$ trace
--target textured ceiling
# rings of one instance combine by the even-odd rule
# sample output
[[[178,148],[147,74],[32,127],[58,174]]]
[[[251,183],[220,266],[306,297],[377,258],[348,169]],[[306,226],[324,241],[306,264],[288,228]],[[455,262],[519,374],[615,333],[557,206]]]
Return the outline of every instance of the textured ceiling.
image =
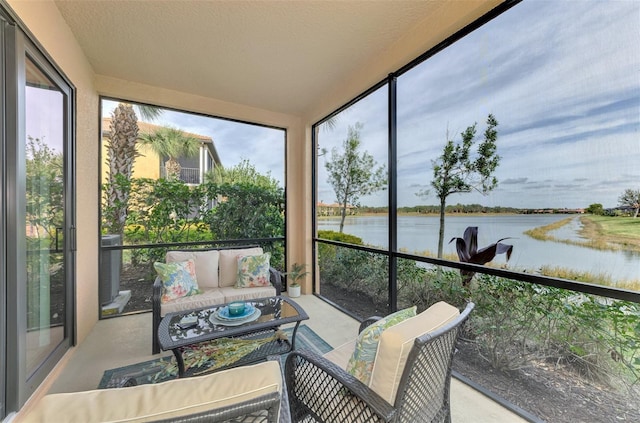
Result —
[[[447,5],[448,0],[412,1],[223,1],[104,1],[56,0],[56,5],[73,32],[96,74],[128,80],[278,112],[301,115],[311,107],[314,101],[340,82],[387,50],[410,30]]]

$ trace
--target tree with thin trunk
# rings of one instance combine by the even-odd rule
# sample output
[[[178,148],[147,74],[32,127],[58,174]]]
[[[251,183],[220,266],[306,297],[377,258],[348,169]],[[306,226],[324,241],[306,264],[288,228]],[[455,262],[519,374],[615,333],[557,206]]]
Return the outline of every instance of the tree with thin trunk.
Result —
[[[182,131],[173,127],[165,126],[158,129],[150,134],[142,134],[140,137],[140,143],[151,150],[161,158],[168,157],[168,159],[165,163],[166,175],[166,179],[180,179],[181,166],[177,159],[181,157],[192,157],[199,153],[201,141],[194,137],[189,135]]]
[[[626,189],[623,194],[619,197],[618,201],[620,206],[624,206],[633,208],[635,210],[634,214],[634,218],[637,218],[640,210],[640,190]]]
[[[497,186],[498,182],[493,174],[499,163],[501,157],[497,155],[497,148],[496,144],[498,135],[496,128],[499,124],[493,115],[489,114],[486,122],[487,127],[484,133],[484,140],[478,145],[477,152],[474,159],[471,150],[476,141],[476,122],[461,133],[461,144],[449,139],[444,147],[443,154],[437,159],[432,161],[433,171],[433,178],[431,184],[440,203],[440,213],[438,251],[438,258],[442,258],[445,226],[445,213],[447,196],[458,193],[468,193],[474,190],[486,194]],[[423,191],[416,194],[422,197],[428,195],[428,191]]]
[[[342,233],[348,207],[356,205],[361,196],[368,195],[385,188],[387,181],[387,173],[384,166],[377,167],[377,163],[369,153],[359,151],[361,145],[360,134],[363,125],[358,122],[353,127],[349,125],[347,138],[343,143],[343,151],[339,152],[336,147],[332,149],[331,158],[325,165],[329,175],[329,181],[333,188],[340,206],[340,212],[341,216],[339,232]]]

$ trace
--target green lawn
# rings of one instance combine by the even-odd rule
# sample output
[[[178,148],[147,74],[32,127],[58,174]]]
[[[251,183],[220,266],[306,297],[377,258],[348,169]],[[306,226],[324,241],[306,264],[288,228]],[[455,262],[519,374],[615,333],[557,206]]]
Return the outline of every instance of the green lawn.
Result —
[[[621,217],[601,216],[589,215],[584,217],[589,219],[598,225],[599,225],[602,235],[621,236],[640,239],[640,217],[636,218],[630,217]]]

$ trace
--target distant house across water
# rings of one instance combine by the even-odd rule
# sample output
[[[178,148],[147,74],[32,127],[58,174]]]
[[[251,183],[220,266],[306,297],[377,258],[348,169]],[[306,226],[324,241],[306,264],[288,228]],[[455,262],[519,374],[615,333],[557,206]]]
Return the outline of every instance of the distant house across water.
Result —
[[[321,202],[317,202],[317,215],[322,216],[340,216],[341,205],[337,203],[328,204]],[[357,208],[351,205],[347,205],[347,209],[346,214],[348,215],[352,215],[356,214]]]

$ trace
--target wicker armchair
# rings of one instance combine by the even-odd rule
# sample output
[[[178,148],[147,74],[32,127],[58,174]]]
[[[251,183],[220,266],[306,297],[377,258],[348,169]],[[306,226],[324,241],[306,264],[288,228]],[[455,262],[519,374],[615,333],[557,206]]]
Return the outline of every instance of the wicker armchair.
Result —
[[[450,422],[450,390],[451,366],[456,343],[461,327],[474,307],[474,303],[469,303],[463,311],[443,325],[434,330],[413,338],[413,345],[406,346],[409,351],[403,370],[400,363],[397,377],[399,381],[394,400],[385,399],[368,386],[349,374],[340,366],[326,358],[305,350],[293,352],[288,356],[285,367],[285,379],[287,387],[292,421],[351,422]],[[386,334],[392,327],[384,331],[381,338]],[[376,363],[380,356],[379,346]]]

